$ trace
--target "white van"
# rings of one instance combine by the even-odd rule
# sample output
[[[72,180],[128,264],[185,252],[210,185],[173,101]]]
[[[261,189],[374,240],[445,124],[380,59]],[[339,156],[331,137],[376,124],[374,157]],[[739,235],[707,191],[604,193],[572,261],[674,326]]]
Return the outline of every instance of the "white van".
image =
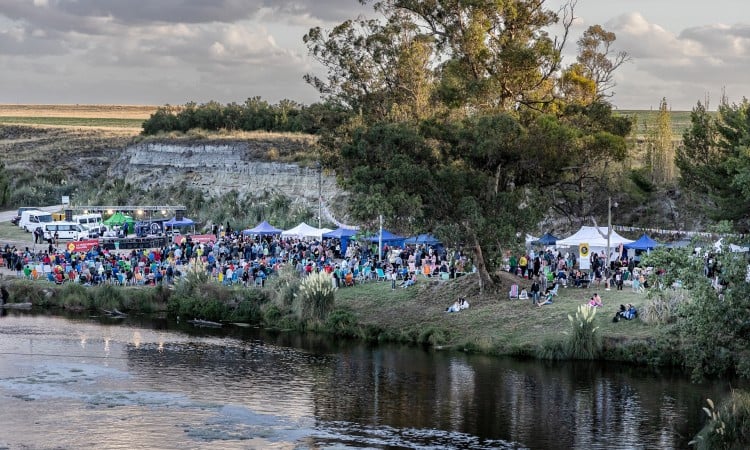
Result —
[[[83,229],[79,224],[72,222],[59,221],[43,224],[43,236],[45,240],[54,239],[56,232],[59,239],[64,240],[79,240],[88,238],[88,232]]]
[[[90,213],[86,214],[73,215],[72,218],[73,222],[83,225],[90,229],[98,228],[102,223],[102,217],[100,213]]]
[[[30,232],[38,227],[43,227],[44,224],[53,222],[53,218],[51,214],[40,210],[28,210],[22,212],[18,225],[27,232]]]

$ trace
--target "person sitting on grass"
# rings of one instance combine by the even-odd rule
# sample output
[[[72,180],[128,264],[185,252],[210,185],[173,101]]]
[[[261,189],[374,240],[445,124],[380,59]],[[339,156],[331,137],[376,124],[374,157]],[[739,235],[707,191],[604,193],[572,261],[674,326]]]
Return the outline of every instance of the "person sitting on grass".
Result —
[[[598,293],[594,293],[594,294],[591,298],[588,304],[591,307],[600,307],[603,305],[602,300]]]
[[[403,286],[401,287],[406,288],[415,284],[417,280],[417,278],[416,273],[412,273],[410,278],[406,280],[406,281],[402,283]]]
[[[620,310],[619,315],[623,318],[627,320],[631,320],[637,317],[638,312],[636,308],[631,304],[627,304],[627,306],[621,305],[620,306]]]
[[[459,299],[459,306],[460,310],[467,309],[469,308],[469,304],[467,300],[465,298],[461,297]]]
[[[461,308],[459,299],[458,301],[457,299],[450,307],[446,308],[446,312],[452,313],[453,312],[459,312]]]
[[[541,299],[537,304],[538,308],[545,305],[549,305],[553,303],[553,294],[549,291],[545,296],[542,302]]]

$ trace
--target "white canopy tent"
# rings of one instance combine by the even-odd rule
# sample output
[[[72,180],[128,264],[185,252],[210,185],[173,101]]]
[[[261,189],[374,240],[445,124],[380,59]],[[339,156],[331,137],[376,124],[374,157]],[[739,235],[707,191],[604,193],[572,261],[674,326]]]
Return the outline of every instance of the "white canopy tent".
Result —
[[[322,234],[332,231],[331,229],[326,228],[322,228],[318,229],[303,222],[293,228],[288,230],[282,231],[281,235],[284,237],[311,238],[322,239]]]
[[[582,226],[576,233],[566,238],[556,241],[556,247],[576,247],[583,243],[588,244],[590,251],[598,253],[606,251],[607,245],[607,239],[608,227],[598,227],[598,232],[596,227],[586,226]],[[622,237],[617,232],[612,231],[610,237],[610,252],[615,252],[620,244],[627,244],[635,241]]]

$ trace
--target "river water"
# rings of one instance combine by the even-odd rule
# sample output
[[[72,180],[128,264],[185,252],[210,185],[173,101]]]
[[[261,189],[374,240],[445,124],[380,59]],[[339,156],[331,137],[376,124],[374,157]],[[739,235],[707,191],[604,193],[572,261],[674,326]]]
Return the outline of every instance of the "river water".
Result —
[[[35,449],[121,448],[126,449],[288,449],[356,449],[360,448],[475,449],[495,448],[582,449],[684,448],[703,423],[705,399],[721,400],[728,395],[729,383],[691,384],[684,375],[667,372],[655,373],[645,368],[609,364],[549,363],[470,355],[419,348],[331,341],[326,336],[272,333],[232,324],[213,330],[148,318],[64,317],[37,313],[10,312],[0,318],[0,448]]]

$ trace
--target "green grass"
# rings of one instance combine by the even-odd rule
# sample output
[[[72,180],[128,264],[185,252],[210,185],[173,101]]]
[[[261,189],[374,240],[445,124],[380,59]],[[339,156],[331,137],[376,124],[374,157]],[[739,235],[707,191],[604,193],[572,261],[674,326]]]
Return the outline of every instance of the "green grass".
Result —
[[[447,346],[468,347],[491,353],[530,353],[546,340],[562,340],[570,327],[567,315],[574,316],[579,305],[585,303],[596,290],[592,289],[561,288],[552,305],[541,307],[532,306],[531,301],[508,300],[507,294],[490,297],[479,297],[475,280],[472,276],[444,282],[433,282],[421,278],[416,286],[405,289],[390,290],[390,282],[372,282],[340,289],[336,293],[336,307],[345,306],[352,310],[361,324],[376,326],[403,335],[411,330],[433,328],[446,330],[450,338]],[[657,327],[647,325],[639,320],[612,322],[612,318],[621,304],[632,303],[640,310],[646,301],[646,295],[634,293],[627,287],[622,291],[610,291],[598,290],[605,305],[596,312],[595,323],[604,339],[619,342],[631,339],[652,339],[659,331]],[[469,309],[456,313],[446,313],[445,309],[459,296],[465,296],[471,305]]]
[[[40,125],[63,126],[105,127],[132,128],[141,128],[144,121],[143,119],[107,118],[87,118],[65,117],[22,117],[0,116],[0,123],[7,124]]]
[[[614,114],[633,117],[637,117],[637,122],[634,129],[636,137],[645,137],[655,129],[659,110],[616,110]],[[670,116],[671,126],[674,138],[681,140],[684,132],[691,125],[691,111],[670,111]]]
[[[9,221],[0,222],[0,244],[6,239],[16,241],[26,241],[33,245],[33,234],[25,231],[16,225],[14,225]]]

